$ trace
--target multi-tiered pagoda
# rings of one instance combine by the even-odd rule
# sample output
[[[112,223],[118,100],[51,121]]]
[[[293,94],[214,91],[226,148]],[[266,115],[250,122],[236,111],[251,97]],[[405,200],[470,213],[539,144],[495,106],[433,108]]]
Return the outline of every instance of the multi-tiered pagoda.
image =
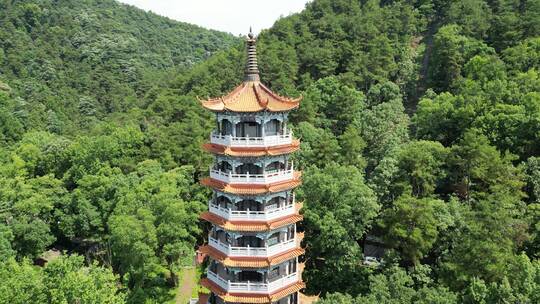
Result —
[[[283,97],[274,93],[260,82],[256,52],[256,40],[251,32],[247,39],[247,61],[244,81],[230,93],[223,97],[202,101],[204,107],[216,113],[217,129],[211,134],[210,142],[204,145],[205,150],[215,155],[215,163],[210,169],[210,177],[203,179],[200,183],[213,189],[213,196],[209,203],[209,211],[202,214],[201,218],[212,224],[208,244],[198,250],[209,257],[209,265],[206,278],[201,283],[211,291],[208,303],[263,303],[286,304],[299,303],[299,290],[304,287],[301,276],[304,264],[299,264],[298,259],[304,252],[300,245],[303,235],[296,230],[296,223],[302,220],[299,210],[302,206],[295,201],[293,189],[301,184],[300,172],[295,171],[289,155],[299,149],[299,141],[294,139],[287,125],[288,112],[299,106],[300,98],[294,99]]]

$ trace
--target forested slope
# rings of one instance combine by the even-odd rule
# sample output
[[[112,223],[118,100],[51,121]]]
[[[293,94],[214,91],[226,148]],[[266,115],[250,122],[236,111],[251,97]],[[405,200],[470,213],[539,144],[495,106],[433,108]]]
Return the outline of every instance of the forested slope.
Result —
[[[109,113],[123,111],[134,107],[149,88],[163,81],[166,76],[164,72],[172,68],[176,70],[187,68],[207,58],[217,51],[227,49],[239,40],[231,35],[172,20],[109,0],[103,1],[92,0],[76,1],[20,1],[2,0],[0,6],[0,80],[8,84],[26,104],[18,106],[25,108],[25,115],[29,117],[22,122],[26,129],[46,129],[56,132],[71,133],[95,119],[100,120]]]
[[[304,201],[307,256],[305,276],[310,293],[347,293],[351,296],[333,295],[326,303],[464,303],[537,302],[540,284],[538,224],[538,186],[540,146],[540,84],[539,79],[540,3],[536,1],[347,1],[319,1],[311,2],[302,13],[278,20],[274,26],[259,36],[260,60],[263,80],[282,93],[304,95],[302,106],[293,115],[296,136],[302,138],[302,148],[297,161],[304,170],[304,184],[298,196]],[[179,78],[176,87],[183,92],[214,95],[233,86],[234,77],[214,77],[215,71],[233,67],[240,56],[236,50],[205,63]],[[363,244],[367,234],[378,236],[387,248],[384,267],[375,269],[361,265]]]
[[[387,1],[313,0],[302,13],[283,18],[259,36],[258,44],[263,81],[284,94],[305,96],[300,108],[291,115],[295,134],[303,143],[295,163],[304,171],[304,183],[297,196],[304,201],[307,293],[320,294],[324,303],[538,303],[540,291],[540,80],[540,2],[536,0]],[[182,262],[190,259],[195,244],[203,242],[205,227],[197,222],[197,213],[205,207],[208,195],[196,182],[205,174],[211,159],[199,150],[213,126],[211,115],[200,108],[196,97],[216,96],[234,87],[241,80],[245,52],[240,43],[192,67],[168,75],[169,81],[149,86],[140,82],[123,96],[138,96],[133,107],[104,108],[83,131],[69,134],[42,124],[27,133],[33,99],[21,99],[17,77],[13,76],[15,91],[0,83],[2,135],[10,144],[0,149],[0,256],[9,259],[0,275],[5,287],[18,287],[31,280],[37,288],[26,289],[27,299],[49,299],[58,292],[49,286],[60,279],[51,270],[31,268],[23,259],[35,257],[48,248],[59,247],[111,268],[118,276],[73,277],[72,283],[90,279],[101,282],[121,281],[117,301],[161,303],[170,298],[168,291]],[[364,267],[362,249],[367,235],[377,236],[388,250],[380,267]],[[133,85],[121,71],[115,84],[123,86]],[[78,124],[90,115],[81,115],[65,121]],[[64,259],[63,270],[79,261]]]

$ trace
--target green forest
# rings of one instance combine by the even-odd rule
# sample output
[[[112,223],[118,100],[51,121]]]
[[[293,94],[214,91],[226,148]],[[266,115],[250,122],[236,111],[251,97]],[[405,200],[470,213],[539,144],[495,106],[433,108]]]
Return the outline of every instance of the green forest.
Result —
[[[303,184],[296,197],[303,202],[306,294],[320,296],[319,304],[368,304],[540,303],[540,0],[312,0],[301,13],[283,17],[257,37],[262,81],[275,91],[288,96],[304,96],[299,109],[291,113],[293,134],[301,140],[301,149],[295,156],[295,165],[303,170]],[[0,303],[170,303],[183,265],[191,263],[197,246],[204,243],[208,227],[197,218],[206,208],[210,192],[199,185],[200,178],[205,176],[213,158],[200,149],[214,127],[213,115],[201,107],[198,98],[222,95],[241,82],[246,54],[243,38],[178,22],[109,0],[0,0]],[[375,268],[363,264],[363,247],[368,235],[378,237],[386,248],[385,261]],[[43,267],[34,266],[34,260],[52,248],[61,250],[62,256]]]

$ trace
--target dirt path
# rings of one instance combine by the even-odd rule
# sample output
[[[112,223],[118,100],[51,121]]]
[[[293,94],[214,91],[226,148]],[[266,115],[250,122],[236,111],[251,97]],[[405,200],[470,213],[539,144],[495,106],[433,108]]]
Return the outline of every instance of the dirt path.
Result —
[[[438,30],[441,25],[441,20],[437,20],[428,25],[428,30],[426,34],[423,38],[421,42],[425,44],[425,48],[424,55],[422,59],[422,63],[420,69],[420,78],[417,84],[417,87],[414,106],[413,111],[417,110],[416,109],[416,102],[419,97],[426,91],[429,70],[429,66],[432,54],[433,48],[433,40],[434,36]]]
[[[188,304],[192,294],[192,290],[196,287],[196,271],[194,266],[189,268],[185,268],[181,275],[178,292],[176,296],[176,304]]]

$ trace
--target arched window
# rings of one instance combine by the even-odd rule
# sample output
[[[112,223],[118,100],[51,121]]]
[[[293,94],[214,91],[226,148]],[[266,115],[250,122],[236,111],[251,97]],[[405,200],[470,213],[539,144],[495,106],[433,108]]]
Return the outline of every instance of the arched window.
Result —
[[[218,271],[218,263],[214,260],[212,260],[209,267],[212,272],[217,273]]]
[[[238,210],[243,211],[247,211],[248,209],[251,211],[262,211],[263,209],[263,204],[260,202],[251,199],[248,199],[237,202],[237,206]]]
[[[235,173],[238,174],[248,174],[248,173],[253,175],[258,174],[262,174],[262,167],[259,166],[252,163],[245,163],[241,165],[237,167],[236,166]]]
[[[271,282],[278,278],[280,275],[280,266],[274,266],[269,272],[268,276],[268,280]]]
[[[240,272],[239,273],[238,278],[240,282],[246,282],[244,281],[255,282],[262,282],[263,278],[263,274],[256,271],[249,270],[245,270]]]
[[[227,173],[231,172],[232,170],[232,166],[229,162],[225,161],[220,161],[222,162],[218,162],[215,167],[216,170],[221,171]]]
[[[231,207],[232,203],[229,198],[225,197],[227,196],[219,195],[215,200],[215,204],[223,208],[228,209]]]
[[[254,121],[245,121],[236,124],[236,136],[239,137],[261,137],[261,129],[260,124]]]
[[[221,130],[220,128],[221,133],[219,134],[224,135],[232,135],[232,130],[233,126],[232,122],[231,122],[227,119],[223,119],[221,122]]]
[[[249,235],[245,235],[237,239],[237,246],[240,247],[263,247],[264,243],[262,239],[258,238],[257,236]]]
[[[266,204],[266,209],[275,209],[281,207],[285,205],[285,198],[280,196],[278,196],[269,200]]]
[[[267,165],[265,169],[267,173],[275,172],[276,171],[285,170],[285,164],[281,162],[277,161],[275,161]]]
[[[288,227],[287,231],[287,235],[286,240],[289,240],[294,238],[295,236],[296,230],[295,232],[295,227],[296,226],[292,225]]]
[[[265,135],[277,135],[281,133],[282,126],[280,121],[276,119],[273,119],[265,123]]]
[[[227,244],[231,244],[231,238],[230,234],[225,231],[220,229],[221,230],[216,230],[213,236],[216,239],[223,243]]]
[[[267,241],[267,245],[270,246],[277,244],[280,242],[280,231],[276,232],[271,235],[270,236]]]

